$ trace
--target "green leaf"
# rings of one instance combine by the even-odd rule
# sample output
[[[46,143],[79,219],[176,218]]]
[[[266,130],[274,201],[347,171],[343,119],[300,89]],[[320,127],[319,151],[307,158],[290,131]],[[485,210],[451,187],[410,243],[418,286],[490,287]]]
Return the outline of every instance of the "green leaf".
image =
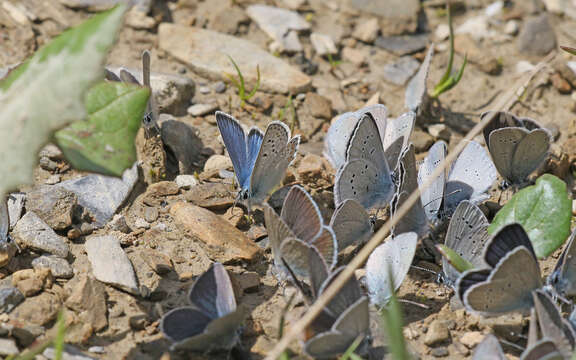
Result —
[[[561,179],[549,174],[545,174],[536,180],[536,184],[525,188],[516,193],[509,201],[496,215],[493,222],[488,229],[489,234],[494,234],[505,225],[513,223],[521,224],[531,240],[538,258],[544,258],[560,247],[570,234],[571,202],[566,185]]]
[[[407,349],[405,339],[403,333],[403,319],[401,306],[395,294],[393,274],[389,267],[390,289],[391,296],[387,307],[382,308],[380,312],[382,318],[385,326],[386,333],[388,337],[390,354],[392,359],[397,360],[410,360],[411,357]]]
[[[147,105],[150,93],[148,88],[126,83],[114,82],[102,82],[90,89],[86,95],[86,108],[89,114],[89,120],[76,122],[57,132],[55,136],[58,145],[74,167],[81,170],[96,172],[108,175],[121,176],[125,169],[131,167],[136,160],[136,152],[134,141]]]
[[[464,259],[457,253],[452,249],[442,244],[435,246],[439,251],[457,271],[461,273],[467,270],[473,269],[475,267],[471,263]]]
[[[53,132],[71,122],[86,117],[83,103],[85,92],[94,82],[103,77],[103,64],[109,48],[114,42],[124,14],[126,6],[122,5],[111,10],[94,16],[80,25],[65,32],[42,48],[0,82],[0,162],[3,166],[2,177],[0,181],[0,197],[21,184],[33,182],[33,170],[38,161],[37,153],[50,138]]]

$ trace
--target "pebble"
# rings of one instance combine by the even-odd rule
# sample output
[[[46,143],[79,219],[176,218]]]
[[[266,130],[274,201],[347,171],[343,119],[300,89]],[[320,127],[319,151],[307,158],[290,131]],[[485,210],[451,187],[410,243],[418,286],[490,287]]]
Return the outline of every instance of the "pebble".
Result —
[[[572,91],[572,87],[569,82],[565,79],[557,72],[556,72],[551,75],[550,79],[554,88],[556,88],[560,94],[570,94]]]
[[[517,35],[519,31],[520,25],[519,21],[514,19],[512,20],[507,21],[504,27],[504,33],[508,35],[515,36]]]
[[[209,26],[211,30],[232,35],[236,34],[241,24],[245,24],[250,22],[250,20],[243,9],[238,6],[224,6],[219,9],[214,9],[211,13]]]
[[[203,146],[202,142],[197,133],[196,129],[185,123],[174,118],[171,118],[161,122],[161,138],[164,145],[170,149],[175,156],[178,162],[179,174],[192,174],[202,159],[201,153]]]
[[[311,115],[318,118],[327,119],[327,120],[332,118],[332,106],[330,100],[316,93],[310,92],[306,94],[306,97],[304,102],[304,106],[307,107]]]
[[[200,93],[205,95],[210,93],[211,91],[210,87],[206,86],[200,86],[198,89],[198,90]]]
[[[445,124],[433,124],[429,126],[428,127],[428,133],[433,137],[438,140],[443,140],[447,142],[449,142],[451,135],[450,130],[447,128]]]
[[[16,243],[23,249],[30,248],[34,250],[45,252],[64,258],[68,255],[69,248],[64,237],[57,235],[38,215],[31,211],[29,211],[20,219],[14,228],[12,235]]]
[[[362,12],[378,16],[384,18],[383,24],[385,27],[381,30],[385,33],[395,33],[395,34],[415,32],[418,24],[418,15],[420,11],[420,1],[416,0],[389,0],[385,1],[379,0],[350,0],[351,7]]]
[[[159,47],[179,60],[190,66],[195,72],[200,73],[205,77],[217,80],[227,80],[226,74],[235,74],[235,70],[227,57],[221,54],[227,54],[233,58],[241,70],[245,81],[249,84],[255,84],[257,76],[255,64],[259,64],[261,76],[261,90],[280,93],[299,93],[308,89],[311,84],[311,79],[282,60],[272,55],[250,41],[208,30],[167,23],[161,23],[158,28]]]
[[[468,348],[471,349],[475,347],[477,345],[483,340],[484,336],[480,331],[473,331],[471,332],[467,332],[461,336],[460,340],[459,341]]]
[[[92,271],[97,280],[119,288],[135,295],[139,295],[138,284],[131,262],[120,245],[119,241],[114,235],[107,235],[105,236],[92,236],[88,237],[85,244],[85,248],[90,262],[92,266]]]
[[[262,250],[256,245],[243,233],[230,224],[224,219],[206,209],[187,203],[180,202],[172,205],[170,213],[174,218],[176,222],[183,226],[192,236],[198,239],[207,245],[207,250],[211,255],[214,260],[226,263],[233,261],[254,261],[262,256]]]
[[[301,16],[297,12],[272,6],[258,4],[247,6],[246,11],[247,15],[271,38],[280,45],[281,51],[297,52],[303,50],[295,32],[310,29],[310,24]]]
[[[94,331],[99,331],[108,326],[106,298],[106,291],[104,285],[90,276],[83,273],[78,276],[66,284],[66,289],[69,295],[65,303],[66,307],[79,314],[80,320],[90,324]]]
[[[15,272],[12,277],[12,285],[16,287],[26,298],[40,293],[43,289],[52,287],[53,279],[50,269],[46,268],[41,268],[37,269],[26,269]]]
[[[134,228],[137,229],[149,229],[150,227],[150,223],[145,220],[146,219],[140,218],[136,218],[134,222]]]
[[[399,59],[393,63],[386,64],[383,69],[382,75],[386,81],[390,82],[396,85],[405,85],[410,78],[414,75],[420,66],[419,62],[410,56],[404,56]]]
[[[59,174],[54,174],[50,176],[45,180],[44,184],[49,185],[53,185],[57,184],[61,182],[61,175]]]
[[[220,215],[232,225],[237,228],[242,228],[249,227],[249,223],[243,209],[239,207],[231,207],[226,210],[225,214]]]
[[[21,217],[24,209],[24,203],[26,199],[26,193],[11,193],[7,198],[7,202],[8,210],[10,221],[10,228],[13,228]]]
[[[39,153],[39,157],[45,157],[55,161],[59,161],[64,160],[64,156],[62,152],[56,145],[52,144],[48,144],[42,148]]]
[[[35,212],[45,223],[55,230],[64,230],[72,225],[73,213],[78,201],[77,195],[73,192],[61,187],[48,185],[44,185],[35,188],[27,193],[26,198],[26,210]]]
[[[556,36],[554,30],[549,21],[547,14],[543,14],[535,18],[529,19],[525,21],[518,37],[517,44],[519,52],[528,55],[543,56],[547,54],[551,51],[556,48]]]
[[[324,159],[320,156],[313,154],[309,153],[303,157],[298,166],[297,170],[300,180],[305,183],[314,180],[321,179],[326,169],[325,163]]]
[[[104,354],[106,352],[104,347],[100,346],[92,346],[88,348],[88,352],[99,354]]]
[[[12,339],[0,338],[0,355],[3,356],[7,356],[16,355],[20,352],[14,340]]]
[[[447,341],[450,337],[450,333],[447,325],[447,321],[441,320],[433,320],[426,334],[424,339],[424,343],[428,346],[433,346]]]
[[[288,8],[292,10],[297,10],[301,8],[306,2],[308,0],[282,0],[282,3]]]
[[[158,210],[156,207],[146,207],[144,211],[144,219],[149,223],[151,223],[157,220],[159,215]]]
[[[225,170],[232,169],[233,165],[231,160],[228,156],[215,154],[211,156],[206,162],[204,166],[204,172],[208,173],[217,172],[220,170]]]
[[[219,107],[217,103],[213,103],[209,104],[195,104],[191,106],[187,109],[187,113],[192,116],[202,116],[210,114],[213,114],[218,108]]]
[[[342,50],[342,59],[346,61],[349,61],[358,66],[361,66],[365,64],[367,59],[367,55],[364,51],[356,49],[349,47],[344,47]]]
[[[515,67],[515,71],[517,74],[521,74],[527,72],[533,71],[535,69],[535,65],[534,65],[527,61],[523,60],[522,60],[518,62]]]
[[[442,41],[448,39],[449,37],[450,32],[449,25],[445,23],[441,23],[443,24],[439,24],[434,32],[434,36],[438,41]]]
[[[194,175],[180,175],[176,176],[175,181],[179,188],[184,189],[189,189],[197,185],[198,185],[198,181]]]
[[[46,268],[50,269],[52,275],[56,278],[66,278],[64,279],[72,278],[74,274],[73,269],[69,263],[65,259],[54,256],[41,256],[34,259],[31,264],[34,269]]]
[[[53,347],[46,348],[42,354],[42,356],[50,360],[96,360],[96,359],[85,354],[77,348],[70,345],[66,344],[63,351],[61,359],[57,358],[55,350]]]
[[[449,352],[447,348],[445,347],[439,347],[431,350],[430,354],[434,357],[445,357],[449,355]]]
[[[9,313],[25,299],[24,295],[15,287],[5,287],[0,290],[0,313]]]
[[[429,134],[419,129],[415,129],[413,133],[412,139],[413,145],[414,143],[416,153],[419,153],[427,151],[430,146],[434,143],[434,138]]]
[[[142,258],[151,269],[159,275],[163,275],[168,273],[174,270],[174,268],[170,258],[166,255],[157,251],[150,249],[146,249],[139,254]]]
[[[225,92],[227,87],[226,88],[226,83],[223,82],[223,81],[219,81],[214,84],[214,90],[215,92],[220,94]]]
[[[316,52],[319,56],[330,55],[335,55],[338,51],[335,44],[333,39],[328,35],[321,34],[314,31],[310,36],[311,42]]]
[[[128,224],[127,224],[125,216],[121,214],[116,214],[108,224],[109,228],[116,231],[119,231],[126,234],[130,233],[132,231]]]
[[[18,319],[21,321],[30,323],[36,325],[45,325],[55,320],[61,307],[61,302],[59,296],[48,292],[43,292],[36,296],[30,297],[13,310],[11,316]]]
[[[361,41],[368,43],[373,43],[377,36],[380,29],[379,23],[377,18],[371,18],[365,21],[359,21],[356,26],[352,34],[353,37]]]
[[[488,18],[483,15],[479,15],[468,19],[462,24],[455,29],[454,33],[458,35],[466,34],[470,35],[473,39],[478,41],[487,38],[492,37],[492,33],[489,29]]]
[[[65,181],[55,186],[60,186],[73,192],[78,196],[78,203],[91,214],[95,221],[94,225],[97,227],[103,227],[112,217],[116,211],[129,195],[138,179],[138,169],[136,164],[131,168],[126,170],[121,178],[93,174],[76,179]]]
[[[399,56],[407,55],[423,50],[426,46],[428,42],[428,36],[425,34],[421,34],[417,35],[407,35],[378,37],[375,42],[376,46]]]
[[[232,206],[235,200],[235,196],[233,194],[233,189],[231,186],[221,183],[203,183],[194,187],[194,191],[190,191],[185,194],[185,199],[195,205],[212,210],[224,210]]]

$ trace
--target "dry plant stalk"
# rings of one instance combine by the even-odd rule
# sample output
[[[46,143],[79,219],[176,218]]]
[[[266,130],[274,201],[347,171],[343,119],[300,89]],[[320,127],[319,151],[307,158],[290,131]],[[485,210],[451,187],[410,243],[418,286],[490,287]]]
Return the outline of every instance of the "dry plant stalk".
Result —
[[[385,238],[397,223],[419,199],[421,191],[427,189],[433,181],[437,177],[454,161],[467,144],[467,142],[473,140],[492,119],[494,115],[488,116],[471,129],[461,142],[452,150],[441,164],[435,170],[426,182],[412,193],[398,211],[396,216],[388,220],[382,227],[351,261],[342,272],[311,306],[303,317],[295,323],[291,327],[266,357],[265,360],[276,360],[294,339],[303,333],[308,325],[317,317],[327,304],[337,293],[354,273],[366,260],[372,252]],[[519,82],[519,85],[512,88],[502,97],[494,108],[499,111],[508,111],[517,101],[518,91],[526,88],[535,75],[543,69],[545,65],[554,58],[557,52],[553,52],[537,65],[535,69]]]

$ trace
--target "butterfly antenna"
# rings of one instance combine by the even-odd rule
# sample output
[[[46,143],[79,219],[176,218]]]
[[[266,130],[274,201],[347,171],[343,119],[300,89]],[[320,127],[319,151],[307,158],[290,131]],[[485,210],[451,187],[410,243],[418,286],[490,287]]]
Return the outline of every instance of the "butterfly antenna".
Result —
[[[423,267],[422,267],[415,265],[411,265],[409,266],[418,270],[424,271],[430,273],[431,273],[438,276],[440,273],[430,269]]]
[[[512,342],[506,340],[501,338],[497,339],[502,343],[514,348],[518,350],[523,352],[525,349],[525,348]]]
[[[398,299],[399,302],[405,303],[420,307],[421,308],[428,310],[430,309],[430,307],[424,304],[409,300],[403,299]]]

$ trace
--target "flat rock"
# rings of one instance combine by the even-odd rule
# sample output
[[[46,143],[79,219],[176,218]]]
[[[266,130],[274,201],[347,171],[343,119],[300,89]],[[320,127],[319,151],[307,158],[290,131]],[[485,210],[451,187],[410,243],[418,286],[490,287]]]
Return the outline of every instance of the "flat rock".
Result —
[[[26,199],[26,194],[22,193],[12,193],[8,196],[7,203],[10,222],[10,228],[13,228],[21,217],[23,212],[25,199]]]
[[[301,51],[302,47],[295,32],[310,29],[310,24],[296,12],[272,6],[256,4],[248,6],[246,10],[247,15],[271,38],[277,42],[280,46],[281,50],[293,52]]]
[[[105,286],[100,282],[85,274],[81,274],[80,276],[72,280],[65,285],[69,295],[65,303],[66,307],[78,313],[80,319],[91,325],[95,331],[99,331],[105,328],[108,324]]]
[[[17,244],[22,248],[30,248],[37,251],[46,252],[64,258],[68,255],[69,247],[64,237],[57,235],[52,228],[45,223],[38,215],[33,212],[29,211],[20,219],[14,228],[12,235]]]
[[[367,43],[371,43],[375,40],[377,35],[380,28],[377,18],[372,18],[365,21],[359,21],[356,26],[352,34],[353,37],[359,40]]]
[[[0,290],[0,313],[9,313],[25,299],[24,295],[15,287],[5,287]]]
[[[212,255],[215,260],[225,263],[244,261],[254,261],[262,256],[262,250],[243,233],[230,224],[224,219],[215,214],[210,211],[195,205],[180,202],[172,205],[170,212],[176,222],[184,226],[191,235],[206,244],[210,250],[214,251]]]
[[[393,84],[402,86],[406,84],[409,79],[414,75],[420,66],[419,62],[410,56],[403,56],[395,62],[385,65],[382,71],[382,75],[386,81],[393,83]]]
[[[519,52],[529,55],[542,56],[546,55],[556,47],[556,36],[553,28],[550,23],[547,15],[543,14],[535,18],[529,19],[525,21],[518,37],[517,44]]]
[[[11,318],[17,319],[20,321],[28,322],[35,325],[45,325],[55,320],[61,307],[61,302],[59,296],[56,295],[49,292],[44,292],[36,296],[28,298],[22,303],[10,314]]]
[[[231,160],[228,156],[216,154],[210,157],[206,162],[204,166],[204,172],[210,173],[212,172],[216,172],[220,170],[225,170],[232,169],[233,165]]]
[[[321,56],[328,55],[332,55],[337,54],[338,51],[335,44],[333,39],[328,35],[321,34],[316,32],[313,32],[310,37],[311,42],[317,54]]]
[[[306,94],[306,98],[304,102],[305,107],[307,107],[309,111],[312,116],[317,117],[328,120],[332,118],[332,105],[330,100],[323,96],[313,92],[309,92]]]
[[[46,268],[42,268],[38,269],[26,269],[15,272],[12,277],[12,283],[26,298],[37,294],[46,288],[50,288],[52,286],[53,280],[50,269]]]
[[[108,235],[106,236],[92,236],[88,237],[85,244],[85,248],[90,262],[92,266],[92,271],[96,279],[100,281],[119,288],[133,294],[139,294],[138,283],[131,263],[128,257],[120,246],[119,240],[114,236]]]
[[[411,54],[423,50],[426,46],[428,42],[428,34],[420,34],[418,35],[383,36],[378,37],[375,41],[375,45],[385,50],[397,55],[401,56]]]
[[[418,23],[418,14],[420,10],[420,0],[348,0],[352,8],[367,13],[378,16],[383,18],[383,32],[390,34],[397,34],[416,31]]]
[[[118,208],[129,195],[138,179],[138,172],[136,164],[131,168],[126,170],[121,178],[92,174],[80,178],[65,181],[57,185],[74,192],[78,197],[78,204],[85,208],[91,214],[95,221],[96,227],[103,227],[112,217]]]
[[[184,189],[189,189],[197,185],[198,185],[198,181],[194,175],[180,175],[176,176],[175,181],[179,188]]]
[[[50,269],[52,275],[56,278],[72,278],[74,274],[72,267],[65,259],[54,256],[40,256],[32,261],[32,265],[34,269],[46,268]]]
[[[193,191],[190,191],[185,194],[185,199],[198,206],[212,210],[224,210],[233,205],[235,200],[234,193],[234,189],[229,185],[221,183],[206,183],[195,186]]]
[[[0,356],[5,356],[16,355],[20,352],[16,344],[15,340],[11,339],[4,338],[0,338]]]
[[[462,335],[460,339],[460,343],[461,343],[471,350],[473,348],[477,345],[483,340],[485,335],[482,332],[478,331],[470,331],[472,332],[467,332]]]
[[[55,230],[64,230],[72,225],[73,213],[78,201],[77,195],[71,191],[61,187],[50,185],[43,185],[34,188],[27,193],[26,206],[27,211],[33,211],[47,224]]]
[[[230,81],[225,74],[237,74],[228,57],[232,57],[242,71],[243,76],[249,87],[253,86],[256,82],[257,78],[256,64],[258,64],[261,76],[261,89],[265,91],[283,93],[296,93],[303,92],[311,86],[311,79],[282,60],[266,52],[252,42],[212,31],[167,23],[161,23],[158,29],[159,47],[186,64],[201,76],[216,80]]]
[[[430,325],[423,342],[428,346],[432,346],[449,340],[450,336],[449,330],[447,325],[447,321],[441,320],[434,320]]]
[[[200,102],[199,104],[195,104],[187,108],[187,113],[192,116],[202,116],[210,114],[213,114],[218,108],[219,107],[217,103],[202,104]]]
[[[219,32],[233,35],[237,33],[238,29],[241,24],[248,23],[250,20],[246,14],[243,9],[238,6],[227,6],[220,9],[214,9],[210,14],[209,29]]]

